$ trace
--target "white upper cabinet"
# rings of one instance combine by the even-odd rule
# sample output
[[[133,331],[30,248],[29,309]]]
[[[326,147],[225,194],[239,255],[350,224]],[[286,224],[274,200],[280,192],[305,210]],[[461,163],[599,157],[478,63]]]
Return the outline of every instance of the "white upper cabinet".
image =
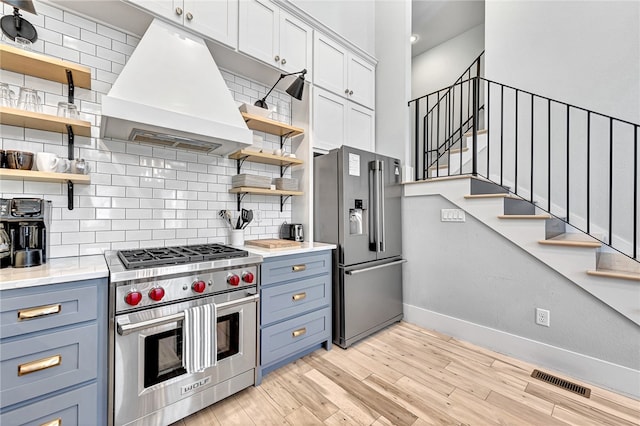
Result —
[[[237,47],[238,24],[238,0],[217,0],[213,1],[195,0],[126,0],[129,2],[147,10],[154,14],[185,27],[206,37],[222,43],[234,48]]]
[[[357,148],[369,151],[375,151],[375,118],[373,110],[366,108],[328,91],[315,87],[313,97],[313,146],[327,151],[339,147],[344,144]]]
[[[316,32],[314,39],[314,83],[341,96],[370,108],[374,108],[375,102],[375,65],[369,62],[322,34]]]
[[[241,0],[239,8],[239,38],[238,49],[243,52],[255,58],[272,65],[286,73],[295,72],[307,69],[306,79],[310,80],[311,74],[312,46],[312,36],[313,32],[311,27],[267,0]]]

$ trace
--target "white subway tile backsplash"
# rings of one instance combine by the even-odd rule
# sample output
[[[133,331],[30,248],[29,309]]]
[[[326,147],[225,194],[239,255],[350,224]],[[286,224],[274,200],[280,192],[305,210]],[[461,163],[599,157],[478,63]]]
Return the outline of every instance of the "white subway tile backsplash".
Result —
[[[97,26],[97,30],[98,34],[101,34],[114,40],[122,42],[126,42],[126,35],[125,33],[106,26],[98,23]]]
[[[83,29],[89,30],[95,32],[97,28],[97,24],[94,22],[76,15],[67,11],[63,11],[63,21]]]
[[[95,233],[95,239],[96,243],[120,241],[125,241],[125,231],[99,231]]]
[[[96,219],[125,219],[126,215],[126,209],[108,208],[97,208],[95,213]]]
[[[76,102],[84,119],[92,123],[91,137],[76,137],[75,157],[87,159],[91,167],[91,185],[75,185],[74,210],[67,210],[66,184],[23,181],[0,181],[0,196],[41,196],[53,202],[51,241],[56,257],[95,254],[110,250],[205,242],[228,242],[227,224],[216,215],[220,209],[229,209],[237,219],[236,194],[230,194],[231,177],[237,173],[235,160],[186,150],[100,138],[101,99],[110,89],[138,42],[138,38],[83,17],[61,10],[50,4],[41,8],[38,1],[38,15],[34,20],[41,37],[34,47],[52,56],[80,63],[90,68],[92,75],[91,89],[76,88]],[[59,133],[1,125],[0,148],[53,152],[63,157],[67,156],[67,136]],[[260,226],[254,223],[247,228],[246,235],[255,238],[276,238],[280,222],[291,220],[290,203],[286,203],[284,213],[279,212],[279,197],[248,195],[243,200],[243,208],[261,209],[265,211]],[[9,83],[16,93],[25,84],[35,88],[43,99],[47,113],[56,114],[57,101],[66,100],[67,88],[64,84],[2,70],[0,80]],[[252,103],[267,92],[270,87],[224,70],[223,76],[236,100]],[[266,100],[277,109],[280,118],[290,120],[291,97],[277,90]],[[245,161],[242,172],[275,177],[279,175],[279,167]],[[279,146],[279,137],[261,133],[265,149],[271,150]],[[265,217],[269,211],[273,217]]]
[[[86,29],[81,28],[80,33],[80,39],[86,42],[93,44],[97,47],[101,47],[105,48],[110,49],[111,45],[111,39],[102,35],[96,33],[96,31],[90,31]]]

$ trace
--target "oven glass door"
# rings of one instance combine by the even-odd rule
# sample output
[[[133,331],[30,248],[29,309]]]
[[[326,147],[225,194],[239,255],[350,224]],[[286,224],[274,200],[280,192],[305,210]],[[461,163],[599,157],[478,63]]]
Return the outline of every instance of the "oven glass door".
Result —
[[[177,328],[145,336],[144,341],[144,388],[149,387],[186,373],[182,360],[183,356],[183,336],[182,321],[177,321]],[[240,347],[240,316],[239,312],[217,317],[216,339],[217,345],[217,362],[239,353]]]

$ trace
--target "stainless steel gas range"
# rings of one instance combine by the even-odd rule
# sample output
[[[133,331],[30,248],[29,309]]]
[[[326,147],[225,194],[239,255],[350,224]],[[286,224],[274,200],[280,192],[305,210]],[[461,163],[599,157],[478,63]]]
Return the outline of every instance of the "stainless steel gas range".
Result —
[[[259,286],[261,257],[235,248],[218,244],[173,247],[105,252],[110,273],[109,310],[110,314],[109,341],[109,425],[167,425],[254,384],[258,350]]]

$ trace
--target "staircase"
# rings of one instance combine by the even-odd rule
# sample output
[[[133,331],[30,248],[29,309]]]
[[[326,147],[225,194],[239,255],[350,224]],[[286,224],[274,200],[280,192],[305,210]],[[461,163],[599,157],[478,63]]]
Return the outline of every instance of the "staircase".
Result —
[[[436,178],[405,185],[405,196],[440,195],[517,245],[626,317],[640,326],[640,263],[607,247],[595,238],[577,230],[565,222],[541,210],[533,204],[510,192],[508,188],[498,185],[483,178],[465,175]]]

